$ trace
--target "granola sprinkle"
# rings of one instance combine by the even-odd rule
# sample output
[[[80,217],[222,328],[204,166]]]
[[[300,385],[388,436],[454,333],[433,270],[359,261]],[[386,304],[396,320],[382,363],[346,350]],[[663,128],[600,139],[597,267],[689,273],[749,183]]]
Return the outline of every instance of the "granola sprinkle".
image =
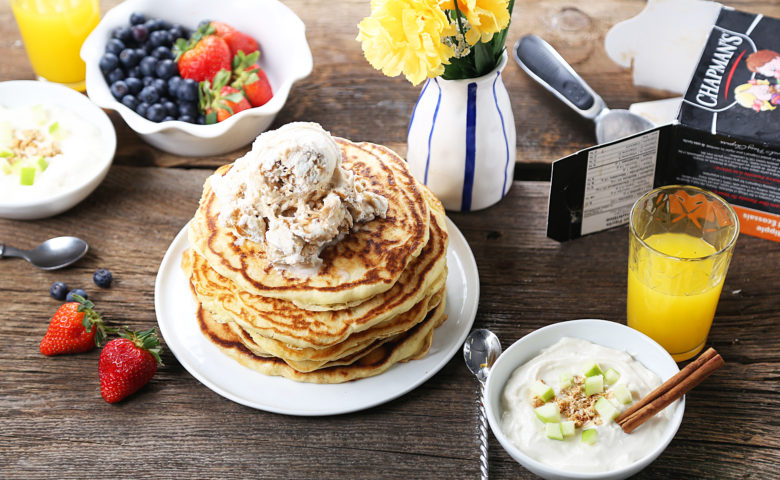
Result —
[[[574,422],[576,428],[580,428],[584,425],[590,422],[596,425],[602,424],[602,420],[595,410],[594,406],[598,399],[607,395],[604,393],[597,393],[589,396],[585,394],[584,384],[585,378],[576,374],[573,378],[572,385],[562,390],[556,397],[555,401],[557,402],[561,415]]]

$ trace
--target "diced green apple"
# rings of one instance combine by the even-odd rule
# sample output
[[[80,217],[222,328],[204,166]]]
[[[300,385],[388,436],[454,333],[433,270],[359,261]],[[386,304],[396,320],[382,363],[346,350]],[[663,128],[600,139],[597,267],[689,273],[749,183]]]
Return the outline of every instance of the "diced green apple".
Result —
[[[573,421],[563,421],[565,422],[561,422],[561,430],[563,434],[564,438],[565,437],[573,436],[575,433],[575,422]]]
[[[45,157],[43,156],[42,156],[38,158],[37,164],[41,172],[45,171],[49,165],[49,164]]]
[[[35,167],[22,167],[20,173],[20,184],[26,186],[33,185],[35,177],[35,173],[36,171]]]
[[[552,439],[559,440],[563,440],[563,435],[560,423],[547,423],[545,426],[545,432],[547,437]]]
[[[531,386],[531,390],[533,393],[535,395],[545,402],[549,400],[554,397],[554,392],[552,388],[540,380],[536,380],[534,384]]]
[[[613,385],[619,380],[620,376],[619,372],[612,368],[610,368],[604,372],[604,379],[606,383],[606,384]]]
[[[585,363],[583,367],[585,377],[588,377],[596,375],[603,375],[603,372],[599,366],[596,362],[591,361]]]
[[[560,413],[558,405],[554,402],[551,402],[534,409],[535,414],[542,422],[547,423],[555,423],[559,422],[560,418]]]
[[[594,408],[596,411],[602,418],[604,422],[608,422],[613,420],[617,417],[619,413],[616,407],[605,397],[602,397],[595,403]]]
[[[590,445],[592,445],[596,443],[598,439],[598,433],[596,429],[588,429],[582,431],[581,436],[581,442]]]
[[[621,384],[616,386],[613,391],[617,400],[624,404],[630,404],[633,399],[631,393],[625,385]]]
[[[593,375],[595,376],[590,376],[585,379],[585,394],[588,396],[598,393],[604,392],[604,377],[601,375]]]
[[[559,390],[563,390],[570,387],[573,383],[573,375],[570,373],[561,373],[559,376]]]

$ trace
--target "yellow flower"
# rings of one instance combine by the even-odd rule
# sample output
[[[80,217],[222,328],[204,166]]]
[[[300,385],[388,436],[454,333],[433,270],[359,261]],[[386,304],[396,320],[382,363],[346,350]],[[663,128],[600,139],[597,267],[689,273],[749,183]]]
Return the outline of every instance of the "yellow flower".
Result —
[[[438,4],[438,0],[371,0],[371,15],[360,22],[357,40],[361,41],[365,57],[373,67],[392,77],[402,73],[415,86],[427,77],[431,78],[441,75],[444,71],[444,66],[454,54],[453,48],[442,41],[444,37],[455,35],[455,30]]]
[[[473,45],[480,41],[484,43],[490,41],[495,33],[499,32],[508,26],[510,19],[510,13],[508,9],[509,0],[443,0],[440,3],[441,9],[454,10],[456,1],[458,9],[466,18],[471,27],[465,34],[466,40],[469,45]]]

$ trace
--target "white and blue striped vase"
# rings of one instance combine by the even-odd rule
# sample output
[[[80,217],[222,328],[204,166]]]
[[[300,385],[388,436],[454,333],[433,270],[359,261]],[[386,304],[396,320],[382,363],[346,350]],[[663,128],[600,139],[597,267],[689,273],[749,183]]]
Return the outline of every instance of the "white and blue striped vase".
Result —
[[[428,79],[422,89],[409,124],[407,143],[407,160],[413,175],[432,190],[447,210],[463,212],[483,209],[496,203],[504,197],[512,184],[516,152],[514,118],[508,93],[502,79],[501,73],[507,62],[506,51],[497,68],[485,76],[460,80]]]

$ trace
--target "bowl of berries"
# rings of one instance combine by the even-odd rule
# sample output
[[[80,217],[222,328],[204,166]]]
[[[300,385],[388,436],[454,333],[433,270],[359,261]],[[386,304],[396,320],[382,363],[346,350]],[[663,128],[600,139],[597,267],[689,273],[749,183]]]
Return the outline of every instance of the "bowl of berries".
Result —
[[[101,108],[116,110],[126,123],[148,143],[170,153],[187,156],[219,155],[245,146],[268,128],[285,103],[293,84],[309,75],[313,65],[312,55],[306,40],[304,24],[292,11],[277,0],[223,0],[216,2],[205,0],[128,0],[109,10],[81,47],[81,56],[87,65],[86,86],[90,99]]]

